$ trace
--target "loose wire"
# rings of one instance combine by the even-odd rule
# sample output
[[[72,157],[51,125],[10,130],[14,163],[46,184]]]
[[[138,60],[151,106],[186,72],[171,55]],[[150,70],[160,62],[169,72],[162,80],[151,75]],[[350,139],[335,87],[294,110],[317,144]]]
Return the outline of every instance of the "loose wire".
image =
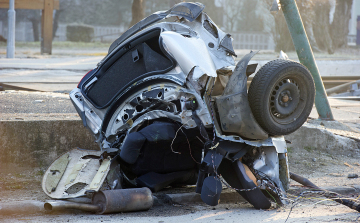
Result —
[[[188,120],[188,121],[181,126],[180,127],[176,132],[174,139],[172,140],[171,147],[172,152],[177,154],[181,154],[181,152],[174,151],[172,145],[173,147],[173,144],[176,138],[178,133],[184,125],[186,125],[191,119]]]

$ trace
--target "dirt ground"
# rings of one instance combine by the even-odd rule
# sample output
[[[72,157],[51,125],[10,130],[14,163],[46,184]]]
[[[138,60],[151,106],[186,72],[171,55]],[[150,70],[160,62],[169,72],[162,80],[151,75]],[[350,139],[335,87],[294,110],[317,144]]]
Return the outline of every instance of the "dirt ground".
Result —
[[[253,209],[251,205],[243,201],[232,203],[223,203],[215,207],[211,207],[204,204],[175,204],[163,202],[153,207],[148,211],[142,212],[126,213],[107,215],[95,215],[80,211],[59,212],[24,215],[0,216],[0,222],[68,222],[76,220],[78,222],[103,222],[107,221],[142,222],[146,221],[155,222],[184,222],[188,221],[205,222],[239,222],[238,218],[241,214],[242,223],[247,219],[252,221],[256,215],[256,219],[262,219],[263,222],[284,222],[291,211],[290,217],[287,222],[355,222],[359,214],[355,211],[331,201],[324,200],[324,197],[313,196],[306,199],[300,199],[301,202],[287,205],[281,208],[273,208],[267,211]],[[308,178],[320,187],[331,187],[356,186],[360,185],[360,178],[348,178],[348,174],[360,174],[360,169],[359,158],[355,157],[339,156],[335,156],[308,149],[289,149],[289,155],[290,171],[294,172]],[[42,175],[45,170],[37,169],[30,170],[15,168],[9,168],[1,170],[0,177],[0,202],[3,203],[16,201],[29,200],[45,201],[49,199],[43,192],[41,188]],[[291,190],[288,195],[290,199],[294,199],[302,189],[298,183],[291,181],[291,188],[296,190]],[[165,193],[191,192],[195,188],[187,188],[185,189],[167,189]],[[354,199],[358,199],[358,194],[347,194],[346,196]]]

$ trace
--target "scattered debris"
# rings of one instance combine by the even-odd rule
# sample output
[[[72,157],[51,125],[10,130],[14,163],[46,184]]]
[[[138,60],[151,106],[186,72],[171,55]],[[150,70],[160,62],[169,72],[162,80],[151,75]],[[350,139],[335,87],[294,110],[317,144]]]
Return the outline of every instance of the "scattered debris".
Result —
[[[146,188],[136,188],[132,189],[123,189],[100,191],[94,194],[92,200],[92,204],[80,203],[76,202],[64,201],[49,201],[44,204],[45,210],[52,211],[59,211],[67,209],[78,209],[80,210],[94,212],[98,214],[117,213],[121,212],[140,211],[147,210],[151,208],[154,202],[154,200],[150,189]]]
[[[320,193],[327,197],[328,198],[338,203],[346,206],[359,212],[360,212],[360,203],[357,201],[353,199],[348,199],[342,198],[342,196],[341,195],[334,192],[328,191],[320,188],[307,179],[294,173],[290,173],[290,178],[295,181],[311,189],[312,190],[304,191],[294,200],[295,200],[306,194],[316,194]]]
[[[352,173],[353,174],[348,174],[348,178],[356,178],[360,177],[356,174]]]
[[[332,173],[328,174],[328,175],[336,177],[341,177],[345,175],[338,173]]]

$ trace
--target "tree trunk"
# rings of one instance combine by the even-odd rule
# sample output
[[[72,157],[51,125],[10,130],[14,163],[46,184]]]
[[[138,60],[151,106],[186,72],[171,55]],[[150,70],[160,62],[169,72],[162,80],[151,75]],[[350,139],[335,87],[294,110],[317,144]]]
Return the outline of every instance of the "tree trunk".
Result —
[[[40,23],[40,19],[36,18],[31,18],[33,19],[28,19],[31,21],[33,30],[33,34],[34,40],[35,42],[40,41],[39,28]]]
[[[320,49],[326,51],[330,54],[334,54],[334,49],[332,40],[330,34],[330,20],[329,22],[330,15],[330,11],[331,7],[329,1],[330,0],[318,0],[315,2],[315,6],[314,11],[316,12],[314,21],[313,22],[313,27],[314,35]]]
[[[61,14],[62,10],[56,10],[53,22],[53,37],[52,39],[54,40],[56,33],[56,32],[58,28],[59,20],[60,12]]]
[[[313,23],[315,16],[314,8],[314,4],[312,0],[298,0],[296,1],[308,38],[313,51],[316,52],[322,51],[319,48],[315,37]],[[275,20],[275,30],[273,33],[274,41],[276,46],[275,49],[277,52],[281,50],[285,51],[293,51],[295,50],[290,33],[289,32],[284,16],[282,12],[279,12],[274,16]]]
[[[141,20],[145,17],[145,0],[133,0],[132,9],[132,20],[129,27],[131,27]]]
[[[351,14],[352,4],[353,0],[337,0],[336,3],[336,7],[332,24],[330,26],[330,32],[332,39],[334,47],[337,48],[347,46],[347,36],[349,32],[349,21],[351,18]]]

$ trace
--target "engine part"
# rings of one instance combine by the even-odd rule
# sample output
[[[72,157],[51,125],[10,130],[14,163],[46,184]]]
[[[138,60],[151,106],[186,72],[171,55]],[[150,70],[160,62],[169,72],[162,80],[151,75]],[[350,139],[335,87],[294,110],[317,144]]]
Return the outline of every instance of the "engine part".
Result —
[[[81,203],[66,201],[49,201],[44,204],[44,209],[48,211],[62,211],[68,209],[75,209],[85,211],[93,212],[97,212],[102,209],[100,208],[102,207],[95,205],[91,204]]]
[[[94,194],[92,200],[93,204],[100,207],[100,211],[99,209],[96,214],[117,213],[121,212],[140,211],[147,210],[151,208],[153,204],[153,197],[150,189],[145,187],[144,188],[122,189],[116,190],[112,190],[100,191]]]
[[[133,189],[125,189],[111,190],[101,191],[94,194],[93,193],[92,204],[81,203],[66,201],[50,201],[45,203],[44,206],[45,210],[52,211],[61,211],[67,209],[75,209],[92,212],[99,214],[126,212],[147,210],[151,208],[153,204],[153,197],[150,189],[146,188],[137,188]]]

